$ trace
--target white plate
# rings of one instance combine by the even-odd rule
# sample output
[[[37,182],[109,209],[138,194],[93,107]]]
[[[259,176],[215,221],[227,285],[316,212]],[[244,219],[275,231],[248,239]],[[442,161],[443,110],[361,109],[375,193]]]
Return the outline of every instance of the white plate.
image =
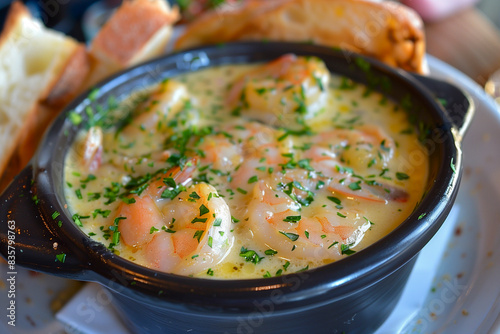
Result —
[[[476,114],[463,143],[464,159],[464,174],[455,207],[440,231],[422,251],[397,307],[386,323],[378,330],[376,334],[411,333],[500,333],[500,139],[500,114],[495,103],[484,93],[483,89],[462,73],[433,57],[428,57],[432,76],[449,81],[467,91],[472,97],[476,106]],[[106,324],[106,333],[125,333],[111,307],[110,297],[95,284],[88,284],[57,314],[57,318],[72,327],[86,333],[103,333],[102,324]],[[51,321],[40,323],[37,327],[7,328],[11,333],[56,333],[61,326]],[[34,299],[33,303],[40,311],[45,308]],[[0,333],[7,320],[2,315],[0,326]],[[19,307],[33,307],[20,300]],[[30,289],[30,287],[19,284],[18,289]],[[0,289],[3,298],[7,291]]]
[[[467,91],[475,102],[476,113],[463,142],[464,166],[464,174],[456,203],[449,217],[435,238],[423,249],[401,299],[393,314],[377,333],[500,333],[500,164],[500,113],[496,104],[476,83],[459,71],[433,57],[428,57],[432,77],[448,81]],[[424,267],[435,265],[436,256],[440,259],[431,281],[421,274]],[[436,239],[446,242],[444,252],[440,252],[441,243],[436,244]],[[401,314],[400,309],[408,310],[405,314]],[[414,293],[424,291],[424,294]]]

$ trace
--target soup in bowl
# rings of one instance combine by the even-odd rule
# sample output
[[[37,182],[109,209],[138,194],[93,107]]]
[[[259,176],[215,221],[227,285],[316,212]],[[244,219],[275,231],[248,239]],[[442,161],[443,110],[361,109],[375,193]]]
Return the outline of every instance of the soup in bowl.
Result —
[[[16,263],[32,269],[74,279],[99,282],[112,293],[114,305],[132,330],[143,333],[171,332],[236,333],[340,332],[371,333],[388,317],[404,287],[418,252],[435,234],[452,208],[462,172],[461,140],[472,116],[472,105],[462,92],[450,84],[391,69],[371,59],[309,44],[270,43],[238,43],[190,50],[164,57],[126,71],[99,84],[97,89],[75,100],[55,122],[45,136],[34,159],[1,196],[0,229],[3,256],[7,258],[9,234],[15,233]]]
[[[339,260],[364,248],[386,235],[408,217],[422,197],[428,173],[428,154],[420,139],[426,135],[401,104],[391,101],[381,93],[346,77],[330,73],[322,60],[316,57],[287,54],[269,62],[249,65],[222,65],[170,78],[134,94],[120,103],[106,106],[106,116],[95,122],[89,122],[78,136],[65,162],[65,196],[74,219],[86,234],[103,243],[116,254],[136,263],[163,272],[200,277],[241,279],[269,277],[304,270]],[[417,166],[409,165],[410,156],[417,154],[422,157]]]

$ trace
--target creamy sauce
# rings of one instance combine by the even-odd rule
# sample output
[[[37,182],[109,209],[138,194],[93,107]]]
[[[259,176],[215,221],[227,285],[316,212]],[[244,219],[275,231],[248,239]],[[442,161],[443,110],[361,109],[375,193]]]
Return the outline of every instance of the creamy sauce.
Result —
[[[133,96],[112,111],[122,119],[111,127],[98,124],[81,133],[67,156],[65,168],[66,198],[75,220],[86,234],[107,246],[122,257],[157,270],[207,278],[254,278],[275,276],[315,267],[341,259],[368,246],[388,234],[408,216],[422,197],[428,174],[428,156],[404,110],[380,94],[344,78],[331,75],[317,58],[296,58],[289,55],[265,65],[234,65],[211,68],[170,79]],[[415,156],[422,160],[416,169],[409,162]]]

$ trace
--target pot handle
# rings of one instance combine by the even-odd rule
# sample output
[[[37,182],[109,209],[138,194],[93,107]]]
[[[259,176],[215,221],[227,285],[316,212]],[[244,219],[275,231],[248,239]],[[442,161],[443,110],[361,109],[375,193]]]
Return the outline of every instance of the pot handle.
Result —
[[[7,271],[14,274],[18,265],[34,270],[68,278],[81,279],[85,270],[80,261],[59,239],[56,235],[51,232],[37,206],[38,201],[32,190],[33,168],[30,164],[18,175],[0,197],[1,204],[0,211],[0,253],[7,261]]]
[[[474,107],[473,100],[462,90],[450,83],[425,76],[423,76],[412,73],[412,76],[427,88],[443,107],[454,128],[457,130],[458,140],[462,139],[470,124],[474,111]]]

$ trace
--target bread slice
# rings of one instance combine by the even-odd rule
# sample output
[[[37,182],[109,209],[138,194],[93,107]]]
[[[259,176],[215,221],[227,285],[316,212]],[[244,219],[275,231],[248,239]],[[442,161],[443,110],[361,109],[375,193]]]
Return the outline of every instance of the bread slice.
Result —
[[[34,19],[24,5],[17,1],[12,4],[3,30],[0,36],[0,88],[0,141],[2,145],[2,154],[0,154],[0,174],[4,171],[17,146],[21,143],[26,143],[28,138],[33,134],[32,128],[36,121],[36,115],[39,105],[44,101],[50,104],[56,104],[68,100],[79,88],[79,82],[72,82],[75,77],[83,78],[87,74],[85,49],[77,41],[62,34],[46,28],[38,20]],[[20,151],[33,152],[35,147],[21,145]],[[64,87],[59,84],[62,80],[67,83]],[[69,75],[69,68],[73,73]]]
[[[420,73],[425,72],[425,39],[422,20],[414,11],[407,7],[391,1],[377,2],[366,0],[283,0],[276,6],[264,5],[265,10],[258,10],[259,6],[247,6],[235,8],[231,11],[208,14],[201,18],[202,23],[198,22],[188,27],[176,44],[177,49],[198,45],[209,44],[239,40],[271,40],[309,42],[335,47],[371,56],[393,66]],[[231,26],[231,33],[221,33],[226,27],[220,24],[226,17],[235,18],[239,21],[235,27]]]
[[[290,1],[288,0],[275,0],[269,1],[253,0],[239,2],[232,6],[222,6],[214,10],[206,12],[187,26],[187,30],[179,36],[174,45],[174,49],[180,50],[201,45],[213,44],[219,42],[226,42],[238,39],[238,35],[252,20],[257,19],[259,15],[278,6],[283,3]]]
[[[46,28],[32,17],[24,5],[17,1],[12,4],[8,17],[0,38],[0,139],[4,149],[0,153],[0,191],[6,187],[31,158],[48,126],[59,113],[77,94],[81,93],[106,76],[141,62],[163,54],[171,35],[173,23],[179,19],[178,8],[171,9],[164,0],[126,0],[112,16],[93,41],[90,48],[60,33]]]
[[[91,86],[108,75],[159,55],[163,54],[172,34],[172,26],[180,17],[178,7],[171,8],[165,0],[133,0],[124,2],[102,28],[91,43],[89,51],[93,61],[92,74],[86,85]]]

